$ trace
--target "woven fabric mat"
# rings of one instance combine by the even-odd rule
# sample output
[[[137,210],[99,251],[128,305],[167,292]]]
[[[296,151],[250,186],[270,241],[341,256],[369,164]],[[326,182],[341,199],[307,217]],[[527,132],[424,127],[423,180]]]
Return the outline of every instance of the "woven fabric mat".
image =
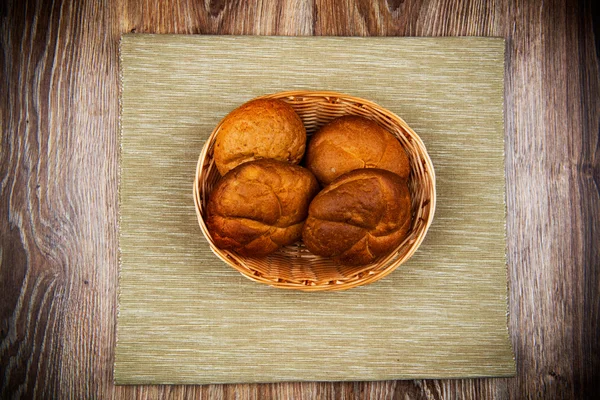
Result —
[[[507,292],[505,242],[503,88],[504,40],[491,38],[398,38],[230,37],[232,36],[124,35],[121,45],[122,98],[121,105],[120,249],[121,253],[118,327],[114,378],[118,384],[163,383],[230,383],[245,382],[363,380],[496,376],[511,376],[516,370],[507,328]],[[295,89],[330,90],[370,99],[400,115],[423,138],[436,168],[438,203],[435,219],[426,239],[412,259],[389,276],[373,284],[341,292],[308,293],[276,289],[248,280],[213,256],[197,224],[191,191],[197,160],[205,139],[225,113],[257,95]]]

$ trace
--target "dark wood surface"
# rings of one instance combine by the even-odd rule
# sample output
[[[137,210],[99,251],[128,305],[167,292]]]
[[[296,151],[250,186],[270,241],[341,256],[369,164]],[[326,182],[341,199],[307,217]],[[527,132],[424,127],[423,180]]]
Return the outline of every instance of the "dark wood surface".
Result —
[[[225,1],[94,0],[48,1],[0,1],[0,100],[2,140],[0,167],[0,398],[308,398],[600,398],[600,198],[599,127],[600,109],[598,11],[592,2],[570,2],[566,0],[435,0],[341,1],[337,0]],[[376,382],[237,385],[115,387],[112,382],[117,302],[117,217],[118,41],[122,32],[140,32],[196,34],[365,35],[436,36],[465,35],[500,36],[506,38],[506,115],[507,239],[509,286],[509,328],[516,355],[518,375],[508,379],[426,380]]]

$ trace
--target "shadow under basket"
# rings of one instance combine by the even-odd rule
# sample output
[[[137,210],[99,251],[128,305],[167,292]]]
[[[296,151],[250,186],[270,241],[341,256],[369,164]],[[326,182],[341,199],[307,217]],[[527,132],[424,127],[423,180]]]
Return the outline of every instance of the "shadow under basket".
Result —
[[[322,126],[334,119],[346,115],[359,115],[373,120],[397,137],[407,153],[412,168],[408,184],[412,199],[412,225],[406,239],[386,257],[364,266],[345,266],[337,264],[330,259],[312,254],[305,247],[301,241],[283,248],[264,258],[243,257],[232,251],[219,249],[214,243],[204,221],[209,195],[216,183],[221,177],[214,162],[213,149],[221,124],[217,125],[205,144],[198,161],[193,190],[194,201],[200,227],[214,254],[248,278],[278,288],[308,291],[327,291],[348,289],[374,282],[389,274],[413,255],[422,242],[433,219],[436,204],[435,175],[432,163],[423,143],[416,133],[398,116],[370,101],[340,93],[312,91],[291,91],[267,95],[260,98],[274,98],[282,100],[291,105],[303,121],[309,137]]]

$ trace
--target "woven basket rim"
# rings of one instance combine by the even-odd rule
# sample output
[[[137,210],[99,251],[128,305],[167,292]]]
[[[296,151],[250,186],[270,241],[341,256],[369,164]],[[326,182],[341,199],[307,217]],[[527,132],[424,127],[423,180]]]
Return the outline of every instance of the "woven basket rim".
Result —
[[[379,260],[375,263],[364,267],[365,271],[356,274],[343,280],[320,283],[308,280],[283,280],[277,277],[265,276],[245,264],[245,260],[250,259],[241,256],[234,252],[218,248],[214,243],[204,220],[202,212],[202,195],[207,196],[201,190],[203,170],[208,167],[206,160],[221,127],[223,119],[217,124],[207,139],[199,156],[193,186],[193,195],[197,218],[202,232],[209,244],[211,251],[220,259],[250,280],[283,289],[292,289],[306,291],[325,291],[344,290],[372,283],[386,276],[412,257],[423,241],[434,218],[437,200],[435,171],[431,160],[422,140],[402,118],[374,102],[369,100],[333,91],[292,90],[268,94],[256,97],[252,100],[259,99],[276,98],[286,100],[290,102],[327,101],[332,104],[343,103],[370,107],[383,115],[402,129],[416,145],[420,150],[419,157],[423,163],[424,172],[431,182],[428,188],[429,199],[427,216],[414,242],[409,244],[409,251],[401,257],[396,258],[398,250],[402,245],[398,246],[390,255]],[[379,268],[374,272],[373,266],[380,266],[387,263],[384,268]]]

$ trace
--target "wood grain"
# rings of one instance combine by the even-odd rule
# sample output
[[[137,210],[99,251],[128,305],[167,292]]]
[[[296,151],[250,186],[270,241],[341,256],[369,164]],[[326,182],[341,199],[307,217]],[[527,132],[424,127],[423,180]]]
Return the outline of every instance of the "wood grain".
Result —
[[[598,11],[591,1],[440,1],[403,0],[377,1],[171,1],[10,1],[0,3],[1,80],[0,89],[2,143],[0,163],[0,342],[1,398],[521,398],[596,398],[599,388],[600,285],[599,266],[600,207],[598,42]],[[120,34],[132,31],[157,33],[351,35],[497,35],[507,39],[506,92],[506,158],[510,311],[510,329],[516,353],[518,376],[512,379],[237,385],[115,387],[111,384],[116,311],[117,256],[117,134],[118,130],[117,47]]]

